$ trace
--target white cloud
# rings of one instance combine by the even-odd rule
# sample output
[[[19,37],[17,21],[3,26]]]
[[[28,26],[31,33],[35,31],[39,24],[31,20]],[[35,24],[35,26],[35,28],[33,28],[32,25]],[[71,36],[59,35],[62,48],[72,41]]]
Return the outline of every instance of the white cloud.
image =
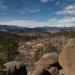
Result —
[[[43,3],[46,3],[50,1],[51,2],[55,1],[53,0],[39,0]]]
[[[57,11],[56,13],[57,15],[62,14],[75,14],[75,5],[70,5],[66,7],[61,11]]]
[[[75,10],[75,5],[70,5],[64,8],[67,10],[73,10],[71,9]]]
[[[36,9],[34,10],[30,10],[31,13],[38,12],[40,11],[40,9]]]
[[[25,27],[23,26],[28,27],[34,27],[42,25],[43,24],[36,21],[28,20],[7,20],[5,21],[0,21],[0,24],[5,25],[12,25],[17,26],[15,25],[20,26]]]
[[[58,25],[59,26],[65,26],[66,27],[71,26],[75,26],[75,17],[66,17],[63,19],[61,19],[56,22]]]
[[[64,17],[66,18],[58,19],[56,18],[50,19],[44,22],[40,22],[32,20],[4,20],[6,21],[2,20],[1,19],[0,24],[5,25],[16,25],[14,26],[18,25],[16,26],[29,27],[38,27],[47,26],[56,27],[54,26],[59,27],[66,27],[75,26],[75,17]]]
[[[25,8],[26,9],[22,9],[18,11],[18,13],[23,14],[32,13],[36,13],[40,11],[40,9],[39,8],[35,9]]]
[[[58,19],[56,18],[48,20],[45,24],[46,25],[50,26],[63,27],[68,27],[75,26],[75,17],[64,17],[66,18]]]
[[[50,0],[41,0],[42,3],[45,3],[49,1]]]

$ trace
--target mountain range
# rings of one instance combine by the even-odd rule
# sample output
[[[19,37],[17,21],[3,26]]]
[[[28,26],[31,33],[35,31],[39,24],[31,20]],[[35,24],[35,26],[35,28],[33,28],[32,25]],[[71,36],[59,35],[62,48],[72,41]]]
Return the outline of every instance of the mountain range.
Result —
[[[45,32],[54,33],[66,31],[72,31],[70,30],[75,31],[75,27],[37,27],[33,28],[21,27],[16,26],[4,25],[0,25],[0,31],[9,32],[16,32],[14,33],[19,32]]]

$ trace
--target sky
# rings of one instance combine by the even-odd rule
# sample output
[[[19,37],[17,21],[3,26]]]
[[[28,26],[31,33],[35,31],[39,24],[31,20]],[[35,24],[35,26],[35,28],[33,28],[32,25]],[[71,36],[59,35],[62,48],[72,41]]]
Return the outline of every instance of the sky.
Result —
[[[0,0],[0,24],[3,25],[11,25],[25,27],[41,27],[45,26],[54,27],[68,27],[75,26],[75,0]]]

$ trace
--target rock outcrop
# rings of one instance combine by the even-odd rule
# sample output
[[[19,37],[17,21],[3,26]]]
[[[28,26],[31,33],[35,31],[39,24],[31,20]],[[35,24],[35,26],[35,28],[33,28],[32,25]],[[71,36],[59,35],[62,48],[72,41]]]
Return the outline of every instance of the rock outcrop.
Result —
[[[71,41],[70,39],[68,43],[64,48],[62,52],[61,50],[61,53],[59,55],[59,61],[61,65],[63,68],[65,75],[75,75],[75,39],[71,39]]]
[[[26,67],[23,63],[16,61],[10,61],[12,62],[8,62],[4,64],[5,69],[4,69],[7,73],[7,75],[27,75],[27,71]]]
[[[17,68],[15,69],[19,69],[21,64],[20,62],[16,61],[10,61],[12,62],[8,62],[4,64],[5,69],[7,72],[10,68],[10,71],[14,71],[15,67]]]
[[[48,53],[42,56],[42,58],[37,62],[36,63],[36,67],[42,67],[46,69],[50,68],[52,64],[56,63],[57,61],[58,63],[58,56],[56,52],[52,53]]]
[[[43,68],[39,67],[40,68],[37,68],[33,71],[31,75],[51,75],[49,71]]]
[[[42,56],[42,58],[37,62],[36,63],[36,67],[34,71],[30,74],[30,73],[27,75],[59,75],[59,70],[62,69],[62,68],[59,63],[58,60],[58,54],[55,52],[51,53],[48,53]]]

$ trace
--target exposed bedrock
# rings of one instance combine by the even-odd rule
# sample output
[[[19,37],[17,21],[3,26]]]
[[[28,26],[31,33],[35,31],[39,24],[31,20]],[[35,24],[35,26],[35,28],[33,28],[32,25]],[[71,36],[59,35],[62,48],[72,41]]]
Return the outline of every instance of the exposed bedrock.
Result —
[[[65,75],[75,75],[75,39],[73,39],[69,40],[69,41],[65,47],[64,48],[59,55],[59,62],[63,68]]]

